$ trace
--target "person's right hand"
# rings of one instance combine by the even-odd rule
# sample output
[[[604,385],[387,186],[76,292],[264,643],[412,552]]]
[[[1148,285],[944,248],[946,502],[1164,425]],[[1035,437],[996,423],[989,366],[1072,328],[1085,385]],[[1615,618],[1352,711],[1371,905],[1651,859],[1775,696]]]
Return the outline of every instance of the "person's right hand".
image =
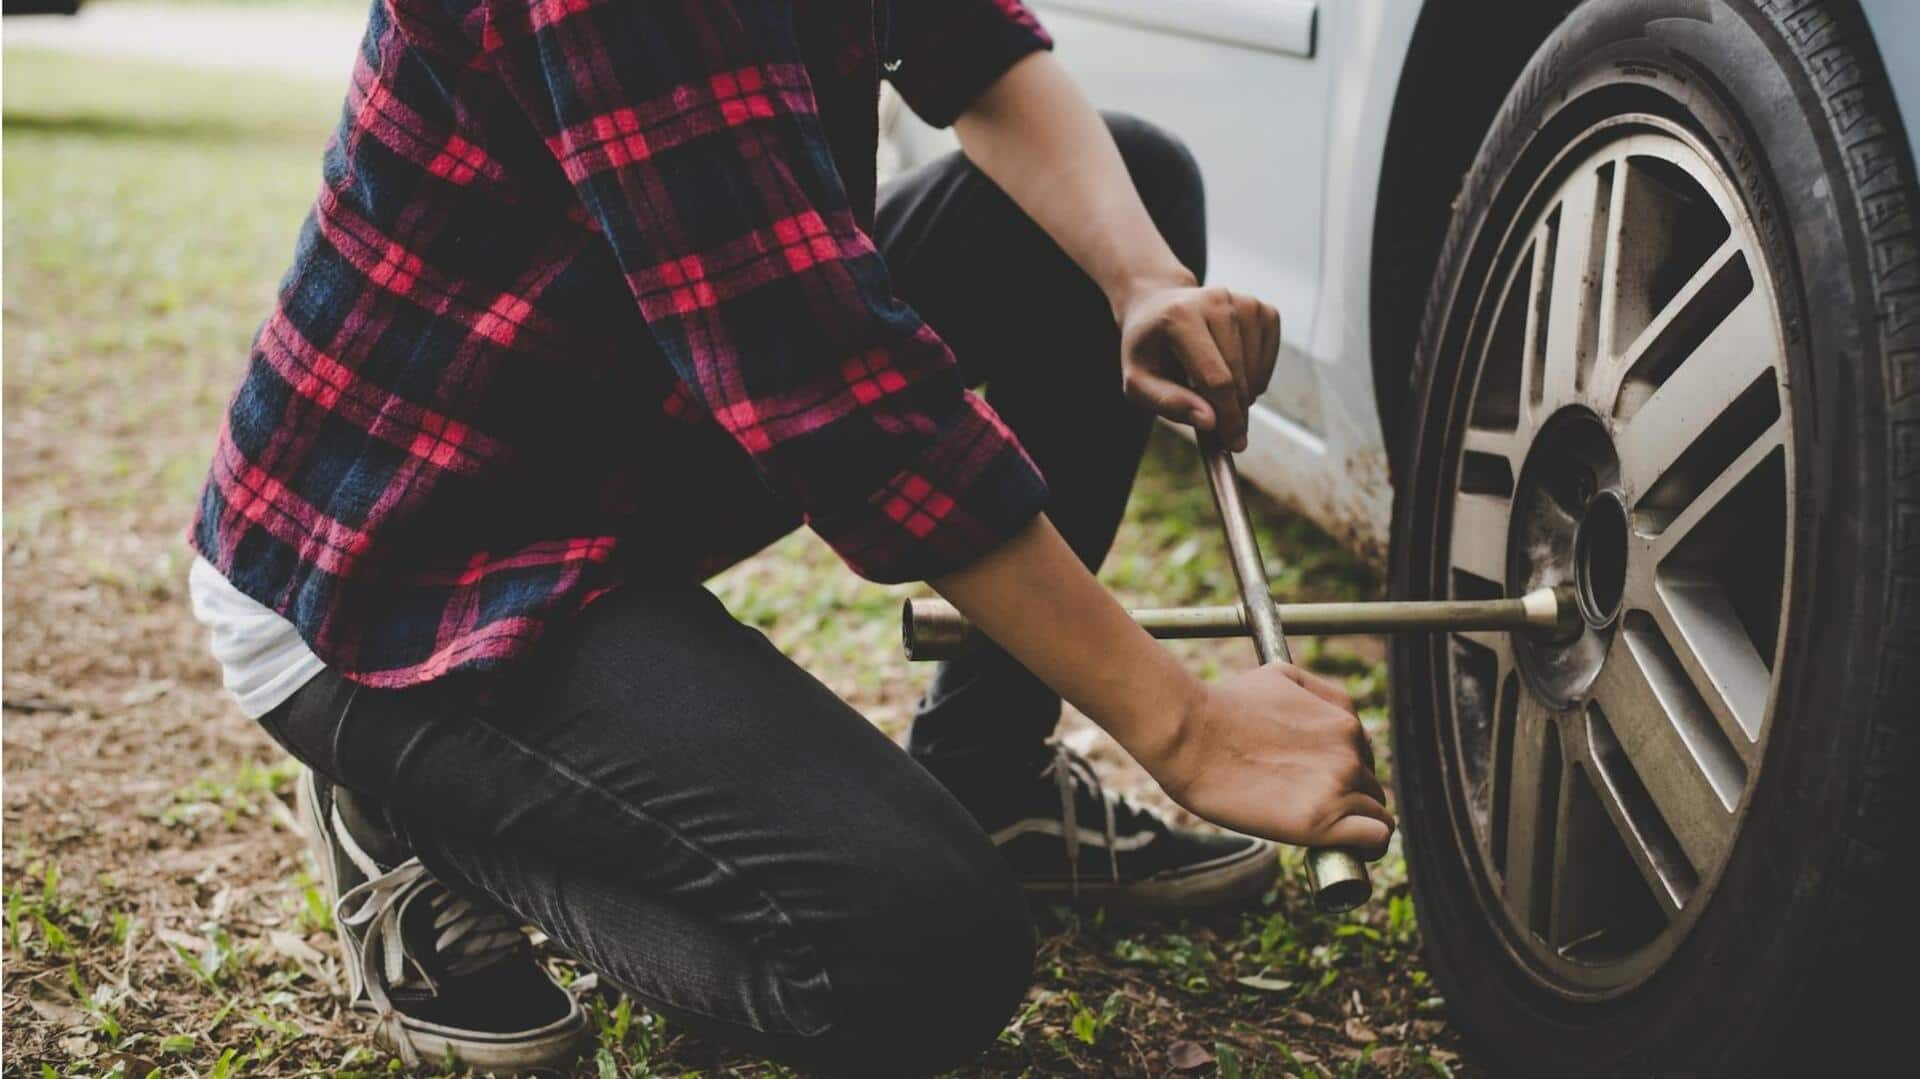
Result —
[[[1176,737],[1144,764],[1171,798],[1198,816],[1236,831],[1299,846],[1349,848],[1368,861],[1383,856],[1395,823],[1373,770],[1371,749],[1349,696],[1337,685],[1289,663],[1272,663],[1205,687],[1182,720]]]

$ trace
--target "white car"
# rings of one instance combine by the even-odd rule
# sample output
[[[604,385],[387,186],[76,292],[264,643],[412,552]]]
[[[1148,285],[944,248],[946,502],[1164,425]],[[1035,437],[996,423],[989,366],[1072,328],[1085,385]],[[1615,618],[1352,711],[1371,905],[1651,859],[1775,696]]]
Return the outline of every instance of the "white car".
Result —
[[[1578,591],[1583,628],[1556,639],[1485,633],[1408,635],[1393,642],[1394,780],[1430,966],[1456,1018],[1497,1069],[1531,1075],[1751,1075],[1844,1058],[1862,1035],[1896,1033],[1915,996],[1905,976],[1915,934],[1898,905],[1913,878],[1915,750],[1920,716],[1920,204],[1908,119],[1920,118],[1920,2],[1902,0],[1034,0],[1064,59],[1100,106],[1138,114],[1184,137],[1208,182],[1212,279],[1268,298],[1283,314],[1285,352],[1241,467],[1261,486],[1384,567],[1401,597],[1487,597],[1566,583]],[[909,165],[942,143],[897,115],[889,144]]]

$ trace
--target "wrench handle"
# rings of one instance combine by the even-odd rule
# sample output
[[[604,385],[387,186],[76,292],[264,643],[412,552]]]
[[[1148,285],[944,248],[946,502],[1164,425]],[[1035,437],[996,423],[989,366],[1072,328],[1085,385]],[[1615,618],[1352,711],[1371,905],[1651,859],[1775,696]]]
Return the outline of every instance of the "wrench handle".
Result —
[[[1223,527],[1248,624],[1260,663],[1292,662],[1276,604],[1272,596],[1251,518],[1243,501],[1232,456],[1209,432],[1198,433],[1207,477]],[[1371,895],[1371,882],[1364,864],[1351,852],[1341,848],[1310,848],[1307,853],[1307,867],[1316,905],[1325,912],[1342,912],[1362,905]]]

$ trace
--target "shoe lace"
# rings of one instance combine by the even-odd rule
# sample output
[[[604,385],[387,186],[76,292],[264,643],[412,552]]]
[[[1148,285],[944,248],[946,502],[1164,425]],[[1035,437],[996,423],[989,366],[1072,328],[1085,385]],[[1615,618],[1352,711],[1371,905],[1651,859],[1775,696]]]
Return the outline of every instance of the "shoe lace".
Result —
[[[460,976],[477,972],[513,954],[525,940],[516,922],[497,908],[482,906],[451,892],[415,857],[344,892],[335,907],[335,919],[362,931],[364,944],[358,957],[362,986],[383,1021],[394,1012],[387,990],[394,988],[423,988],[431,994],[439,989],[429,969],[409,951],[401,928],[407,898],[421,892],[434,913],[432,928],[437,932],[432,946],[447,975]]]
[[[1104,809],[1104,835],[1112,882],[1116,884],[1120,881],[1117,846],[1116,798],[1108,795],[1097,773],[1088,761],[1059,742],[1054,742],[1054,756],[1041,774],[1054,778],[1061,799],[1062,831],[1069,866],[1071,894],[1077,900],[1080,889],[1079,851],[1080,844],[1076,802],[1078,790],[1083,786]]]

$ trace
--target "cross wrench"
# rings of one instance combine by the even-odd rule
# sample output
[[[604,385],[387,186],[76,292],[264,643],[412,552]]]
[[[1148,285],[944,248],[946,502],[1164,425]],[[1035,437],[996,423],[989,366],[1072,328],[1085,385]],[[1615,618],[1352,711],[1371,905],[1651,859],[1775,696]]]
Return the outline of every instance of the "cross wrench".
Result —
[[[1210,433],[1200,433],[1200,444],[1211,491],[1222,522],[1245,613],[1260,663],[1292,662],[1276,604],[1273,600],[1253,524],[1243,501],[1231,455]],[[1309,848],[1306,860],[1310,885],[1316,905],[1325,912],[1341,912],[1357,908],[1371,896],[1371,882],[1364,864],[1350,851],[1340,848]]]
[[[1571,588],[1540,588],[1513,599],[1343,602],[1276,605],[1269,591],[1255,533],[1243,501],[1231,457],[1207,435],[1201,441],[1207,476],[1220,516],[1242,599],[1236,605],[1131,610],[1130,615],[1154,636],[1163,640],[1252,636],[1261,663],[1291,659],[1282,630],[1282,613],[1298,634],[1492,630],[1566,636],[1579,628],[1581,617]],[[911,599],[902,608],[902,632],[908,659],[917,661],[955,658],[978,646],[984,638],[953,606],[937,599]],[[1307,862],[1316,901],[1326,911],[1346,911],[1366,901],[1372,889],[1363,864],[1343,850],[1310,850]]]

